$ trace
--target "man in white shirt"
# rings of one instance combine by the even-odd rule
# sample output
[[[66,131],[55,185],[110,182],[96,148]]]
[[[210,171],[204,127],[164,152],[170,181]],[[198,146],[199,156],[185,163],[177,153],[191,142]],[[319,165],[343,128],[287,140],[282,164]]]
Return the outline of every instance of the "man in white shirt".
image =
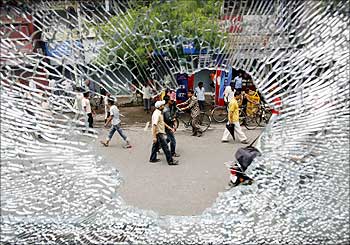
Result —
[[[144,107],[144,111],[148,113],[150,112],[151,106],[151,91],[152,91],[150,86],[149,83],[145,83],[147,84],[142,88],[143,95]]]
[[[200,110],[203,111],[204,111],[205,105],[205,90],[203,86],[203,82],[199,82],[198,85],[199,86],[195,88],[195,94],[197,98]]]
[[[82,105],[82,101],[84,97],[82,91],[80,87],[77,87],[75,90],[75,101],[73,107],[75,109],[79,111],[79,112],[83,110]]]
[[[104,102],[105,116],[104,122],[106,123],[110,115],[108,102],[111,98],[110,97],[111,94],[107,92],[106,93],[104,97],[104,101],[103,99]]]
[[[90,128],[93,128],[93,118],[92,114],[93,112],[91,108],[89,97],[89,92],[86,92],[83,94],[84,98],[82,100],[82,108],[83,110],[86,114],[88,118],[87,120]]]
[[[156,110],[153,112],[152,117],[152,130],[153,142],[151,154],[150,158],[150,162],[154,163],[160,161],[160,159],[157,159],[157,153],[159,148],[161,147],[166,157],[166,159],[169,165],[178,165],[178,160],[174,161],[168,146],[165,135],[165,127],[166,127],[174,133],[174,129],[172,128],[164,122],[163,114],[162,112],[164,108],[165,103],[164,99],[163,101],[157,101],[155,104]]]
[[[235,88],[234,87],[235,83],[233,82],[231,82],[230,85],[226,86],[224,92],[224,98],[225,104],[228,104],[234,97]]]
[[[113,99],[109,99],[108,102],[108,107],[110,114],[109,118],[108,118],[106,124],[105,122],[105,127],[107,127],[111,121],[112,123],[112,127],[106,140],[106,142],[101,141],[101,142],[104,146],[108,147],[109,143],[113,136],[116,131],[117,131],[122,138],[126,143],[127,144],[123,147],[126,148],[130,148],[132,147],[127,137],[120,126],[121,126],[120,123],[121,123],[119,110],[115,104],[113,103],[115,103]]]

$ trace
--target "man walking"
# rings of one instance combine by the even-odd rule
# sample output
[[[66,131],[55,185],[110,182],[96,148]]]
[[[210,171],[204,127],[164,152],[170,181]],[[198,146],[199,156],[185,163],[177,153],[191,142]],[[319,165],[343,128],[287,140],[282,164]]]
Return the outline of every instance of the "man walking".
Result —
[[[228,142],[230,133],[235,141],[235,133],[237,134],[238,138],[242,144],[248,144],[247,138],[245,134],[243,132],[240,126],[239,121],[239,108],[237,100],[241,97],[240,92],[236,91],[234,95],[234,96],[229,103],[228,110],[228,122],[225,129],[222,139],[222,142]]]
[[[109,146],[109,143],[113,136],[116,131],[117,131],[122,138],[126,143],[125,148],[131,148],[130,142],[129,141],[127,137],[123,131],[120,126],[120,122],[121,123],[119,110],[115,104],[113,99],[109,99],[108,102],[108,106],[107,104],[110,114],[110,115],[105,124],[105,127],[107,127],[111,121],[112,123],[112,127],[106,140],[106,142],[101,141],[101,145],[102,144],[107,147]]]
[[[200,128],[200,110],[197,98],[194,95],[194,91],[190,89],[187,94],[189,99],[186,101],[178,105],[179,106],[186,104],[188,105],[187,107],[180,109],[183,111],[189,109],[191,110],[191,114],[192,130],[192,136],[196,136],[201,137],[202,135],[202,131]]]
[[[176,112],[176,108],[173,107],[174,101],[167,95],[163,97],[166,103],[163,111],[164,121],[167,125],[173,129],[173,130],[168,129],[166,126],[165,131],[165,132],[167,136],[167,141],[171,142],[170,143],[170,151],[173,157],[179,157],[180,155],[176,153],[175,148],[176,150],[176,141],[175,137],[174,132],[176,129],[174,126],[174,117]]]
[[[109,108],[108,103],[108,102],[111,98],[110,96],[112,95],[108,92],[106,92],[104,96],[103,102],[104,102],[105,117],[104,122],[106,123],[108,119],[110,116]]]
[[[93,117],[92,115],[93,111],[92,111],[90,102],[89,97],[89,92],[85,92],[83,95],[84,98],[82,100],[82,108],[84,112],[85,112],[87,116],[87,120],[89,128],[93,128]]]
[[[195,93],[197,97],[200,110],[203,111],[204,111],[205,105],[205,90],[203,86],[203,82],[199,82],[197,87],[195,89]]]
[[[166,157],[166,159],[169,165],[178,165],[178,160],[174,161],[170,151],[169,150],[166,140],[165,135],[165,127],[174,132],[175,131],[171,127],[164,123],[163,113],[162,112],[164,108],[165,102],[166,101],[158,101],[154,104],[156,108],[152,115],[152,130],[153,142],[151,154],[150,158],[150,162],[159,162],[160,160],[161,159],[157,159],[157,152],[159,148],[160,147],[161,147]]]
[[[151,108],[151,98],[152,90],[149,84],[149,82],[147,82],[145,86],[142,89],[143,94],[144,110],[147,113],[149,113]]]

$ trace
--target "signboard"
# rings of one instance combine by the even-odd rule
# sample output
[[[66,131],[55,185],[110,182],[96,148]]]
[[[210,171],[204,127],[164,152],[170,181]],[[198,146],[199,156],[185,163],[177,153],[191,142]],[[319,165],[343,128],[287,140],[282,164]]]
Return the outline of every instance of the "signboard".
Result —
[[[182,45],[183,49],[183,53],[186,54],[195,54],[196,52],[195,45],[194,47],[194,42],[187,42],[189,43],[185,44]]]
[[[176,96],[178,102],[179,101],[183,102],[187,100],[188,82],[188,75],[184,73],[182,74],[178,74],[176,77],[176,79],[178,84],[178,88],[176,92]]]
[[[243,30],[243,16],[234,16],[226,15],[222,17],[219,24],[222,31],[230,33],[241,33]]]
[[[47,41],[54,40],[60,42],[62,42],[66,40],[75,40],[80,39],[80,34],[79,29],[75,28],[71,29],[67,28],[61,29],[63,28],[61,27],[66,25],[65,22],[59,22],[56,26],[52,26],[43,30],[42,39],[43,41]]]
[[[222,71],[221,74],[220,91],[219,92],[219,99],[223,99],[224,97],[224,91],[227,85],[228,87],[229,85],[232,80],[232,66],[229,71],[230,72]]]
[[[45,51],[46,55],[52,57],[56,58],[60,60],[63,60],[63,58],[68,58],[70,59],[65,59],[65,64],[73,64],[77,62],[78,61],[79,62],[76,57],[82,57],[79,55],[83,47],[81,42],[79,41],[75,41],[71,40],[73,41],[54,42],[50,43],[45,43]],[[50,60],[51,63],[60,63],[53,60]]]
[[[183,53],[186,54],[190,55],[201,54],[207,54],[208,52],[209,51],[205,48],[204,48],[200,50],[196,49],[193,41],[191,42],[186,43],[188,44],[183,43],[182,45],[183,49]]]

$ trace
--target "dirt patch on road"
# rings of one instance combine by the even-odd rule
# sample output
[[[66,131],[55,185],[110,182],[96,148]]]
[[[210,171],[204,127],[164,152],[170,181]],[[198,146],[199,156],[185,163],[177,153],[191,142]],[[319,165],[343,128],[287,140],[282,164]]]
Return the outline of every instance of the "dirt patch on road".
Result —
[[[144,124],[149,121],[151,120],[151,115],[153,114],[149,113],[148,114],[142,109],[144,108],[139,106],[137,107],[119,107],[120,113],[126,117],[121,117],[122,123],[127,125]]]

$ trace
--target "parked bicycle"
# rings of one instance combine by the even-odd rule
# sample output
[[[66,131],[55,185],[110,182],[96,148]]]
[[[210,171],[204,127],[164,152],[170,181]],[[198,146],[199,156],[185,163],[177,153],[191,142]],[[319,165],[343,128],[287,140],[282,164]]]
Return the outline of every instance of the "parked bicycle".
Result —
[[[257,109],[255,113],[248,115],[244,112],[243,113],[243,108],[240,108],[240,124],[245,126],[248,130],[254,129],[259,126],[263,127],[267,125],[271,116],[271,111],[266,104],[259,104],[258,107],[258,111]],[[211,117],[215,122],[220,123],[227,122],[227,118],[228,114],[226,107],[227,106],[215,106],[211,111]]]
[[[215,122],[219,123],[226,122],[227,120],[228,113],[227,111],[227,107],[225,106],[214,106],[214,107],[211,111],[211,116]]]
[[[248,115],[246,114],[244,110],[245,109],[241,107],[240,109],[239,107],[239,121],[240,125],[244,125],[248,130],[252,130],[256,129],[259,125],[258,117],[260,115],[255,113]]]
[[[175,119],[174,126],[176,129],[178,128],[180,123],[179,122],[181,121],[186,129],[192,126],[192,120],[190,116],[187,117],[189,118],[185,118],[185,116],[186,112],[179,110],[181,109],[177,107],[176,117]],[[199,124],[202,132],[204,132],[210,127],[211,123],[211,119],[209,115],[208,115],[204,112],[200,112]]]
[[[249,115],[249,116],[244,112],[243,108],[240,108],[239,117],[239,121],[241,125],[243,125],[249,130],[255,129],[259,125],[259,121],[257,119],[257,115]],[[215,122],[220,123],[227,122],[228,118],[228,114],[227,107],[225,106],[217,106],[212,109],[211,114],[212,117]]]
[[[270,108],[267,105],[263,104],[259,104],[258,116],[258,120],[259,126],[266,126],[268,123],[272,115]]]

